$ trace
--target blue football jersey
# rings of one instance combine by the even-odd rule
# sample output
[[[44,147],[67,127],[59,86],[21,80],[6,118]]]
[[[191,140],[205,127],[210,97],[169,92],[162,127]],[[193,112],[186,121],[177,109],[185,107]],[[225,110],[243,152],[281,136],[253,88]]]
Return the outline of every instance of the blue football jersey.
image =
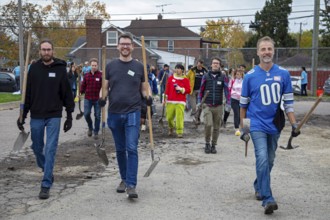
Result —
[[[272,67],[268,72],[257,66],[246,74],[243,81],[240,103],[241,107],[247,108],[247,113],[246,117],[250,119],[250,131],[261,131],[270,134],[279,133],[273,122],[277,109],[281,100],[288,106],[293,109],[293,96],[291,80],[289,72],[285,69],[275,64]]]

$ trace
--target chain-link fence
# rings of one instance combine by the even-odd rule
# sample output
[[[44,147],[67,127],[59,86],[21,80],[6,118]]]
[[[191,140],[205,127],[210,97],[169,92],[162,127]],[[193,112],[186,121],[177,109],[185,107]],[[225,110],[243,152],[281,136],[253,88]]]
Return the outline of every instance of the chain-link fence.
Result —
[[[199,49],[185,48],[175,48],[173,53],[168,52],[166,48],[157,48],[157,50],[147,50],[147,62],[151,65],[155,65],[160,69],[165,63],[170,65],[173,69],[176,63],[180,63],[185,64],[186,68],[189,65],[194,65],[197,59],[203,59],[205,66],[209,66],[212,57],[219,57],[226,68],[236,68],[238,65],[243,64],[247,67],[247,70],[251,69],[253,64],[257,65],[260,62],[256,52],[256,48],[203,48]],[[290,71],[291,75],[300,75],[302,66],[306,67],[308,73],[309,81],[311,83],[312,54],[312,48],[275,48],[274,63],[278,64]],[[56,56],[68,60],[73,61],[78,64],[85,62],[94,57],[100,59],[100,67],[102,66],[101,61],[101,48],[82,48],[74,50],[67,48],[55,48]],[[323,86],[324,81],[330,76],[330,48],[318,48],[318,64],[317,87]],[[116,48],[106,48],[106,62],[118,57],[119,53]],[[135,47],[133,53],[133,57],[139,60],[142,60],[141,47]]]

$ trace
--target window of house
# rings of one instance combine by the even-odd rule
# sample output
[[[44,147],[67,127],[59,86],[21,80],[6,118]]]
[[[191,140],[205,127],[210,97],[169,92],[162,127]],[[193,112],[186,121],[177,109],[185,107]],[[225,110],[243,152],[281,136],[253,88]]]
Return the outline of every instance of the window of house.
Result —
[[[172,40],[168,40],[168,50],[169,52],[173,52],[174,50],[174,41]]]
[[[107,31],[107,46],[117,46],[118,42],[118,32],[116,31]]]
[[[158,41],[156,40],[150,40],[150,41],[149,45],[151,49],[157,49],[158,47]]]

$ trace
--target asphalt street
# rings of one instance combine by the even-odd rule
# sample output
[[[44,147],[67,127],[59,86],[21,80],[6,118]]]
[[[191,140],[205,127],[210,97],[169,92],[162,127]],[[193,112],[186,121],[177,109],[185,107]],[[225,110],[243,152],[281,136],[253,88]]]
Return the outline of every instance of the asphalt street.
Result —
[[[303,146],[313,146],[313,148],[301,147],[291,151],[278,150],[274,168],[272,172],[272,189],[280,209],[270,216],[265,216],[260,202],[255,200],[252,184],[255,177],[255,162],[252,144],[249,149],[248,156],[244,157],[244,144],[234,134],[220,134],[218,148],[218,154],[207,154],[203,152],[204,143],[202,125],[196,131],[196,138],[155,140],[155,154],[162,159],[151,175],[147,178],[143,176],[151,163],[150,152],[147,148],[140,149],[139,156],[139,169],[137,190],[139,194],[139,198],[135,200],[128,200],[125,194],[119,194],[114,190],[120,181],[118,172],[111,172],[117,166],[115,160],[107,167],[104,177],[91,180],[82,185],[75,188],[75,190],[53,200],[39,201],[37,195],[39,188],[35,188],[35,197],[32,192],[28,200],[38,203],[38,209],[22,215],[18,210],[7,219],[156,219],[312,219],[329,219],[330,203],[330,164],[328,160],[330,153],[329,140],[325,135],[330,135],[329,131],[313,129],[322,134],[324,138],[320,143],[313,142],[313,138],[297,138],[296,142]],[[12,154],[12,147],[18,132],[16,125],[18,111],[17,104],[0,105],[0,149],[0,161]],[[87,129],[84,120],[74,121],[72,130],[67,133],[61,131],[60,138],[60,143],[78,140],[85,137]],[[308,101],[295,102],[296,114],[303,114],[309,110],[313,103]],[[330,102],[321,102],[314,113],[320,115],[330,115]],[[286,143],[289,137],[290,131],[287,125],[280,139],[279,143]],[[26,149],[31,143],[30,138],[25,145]],[[233,120],[231,115],[229,122]]]

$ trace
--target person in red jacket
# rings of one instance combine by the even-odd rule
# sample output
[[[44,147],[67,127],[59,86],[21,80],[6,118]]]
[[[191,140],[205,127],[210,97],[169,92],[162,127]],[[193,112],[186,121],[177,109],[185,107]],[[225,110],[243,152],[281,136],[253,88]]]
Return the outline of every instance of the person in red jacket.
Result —
[[[186,101],[186,95],[191,93],[190,83],[189,80],[185,77],[184,72],[184,66],[181,64],[177,64],[175,67],[175,73],[171,76],[168,79],[165,91],[165,96],[166,94],[165,100],[163,104],[166,104],[166,117],[168,122],[169,128],[169,135],[173,135],[174,126],[176,129],[177,137],[181,138],[183,137],[184,121],[184,112]],[[174,123],[174,118],[176,122],[176,126]]]

